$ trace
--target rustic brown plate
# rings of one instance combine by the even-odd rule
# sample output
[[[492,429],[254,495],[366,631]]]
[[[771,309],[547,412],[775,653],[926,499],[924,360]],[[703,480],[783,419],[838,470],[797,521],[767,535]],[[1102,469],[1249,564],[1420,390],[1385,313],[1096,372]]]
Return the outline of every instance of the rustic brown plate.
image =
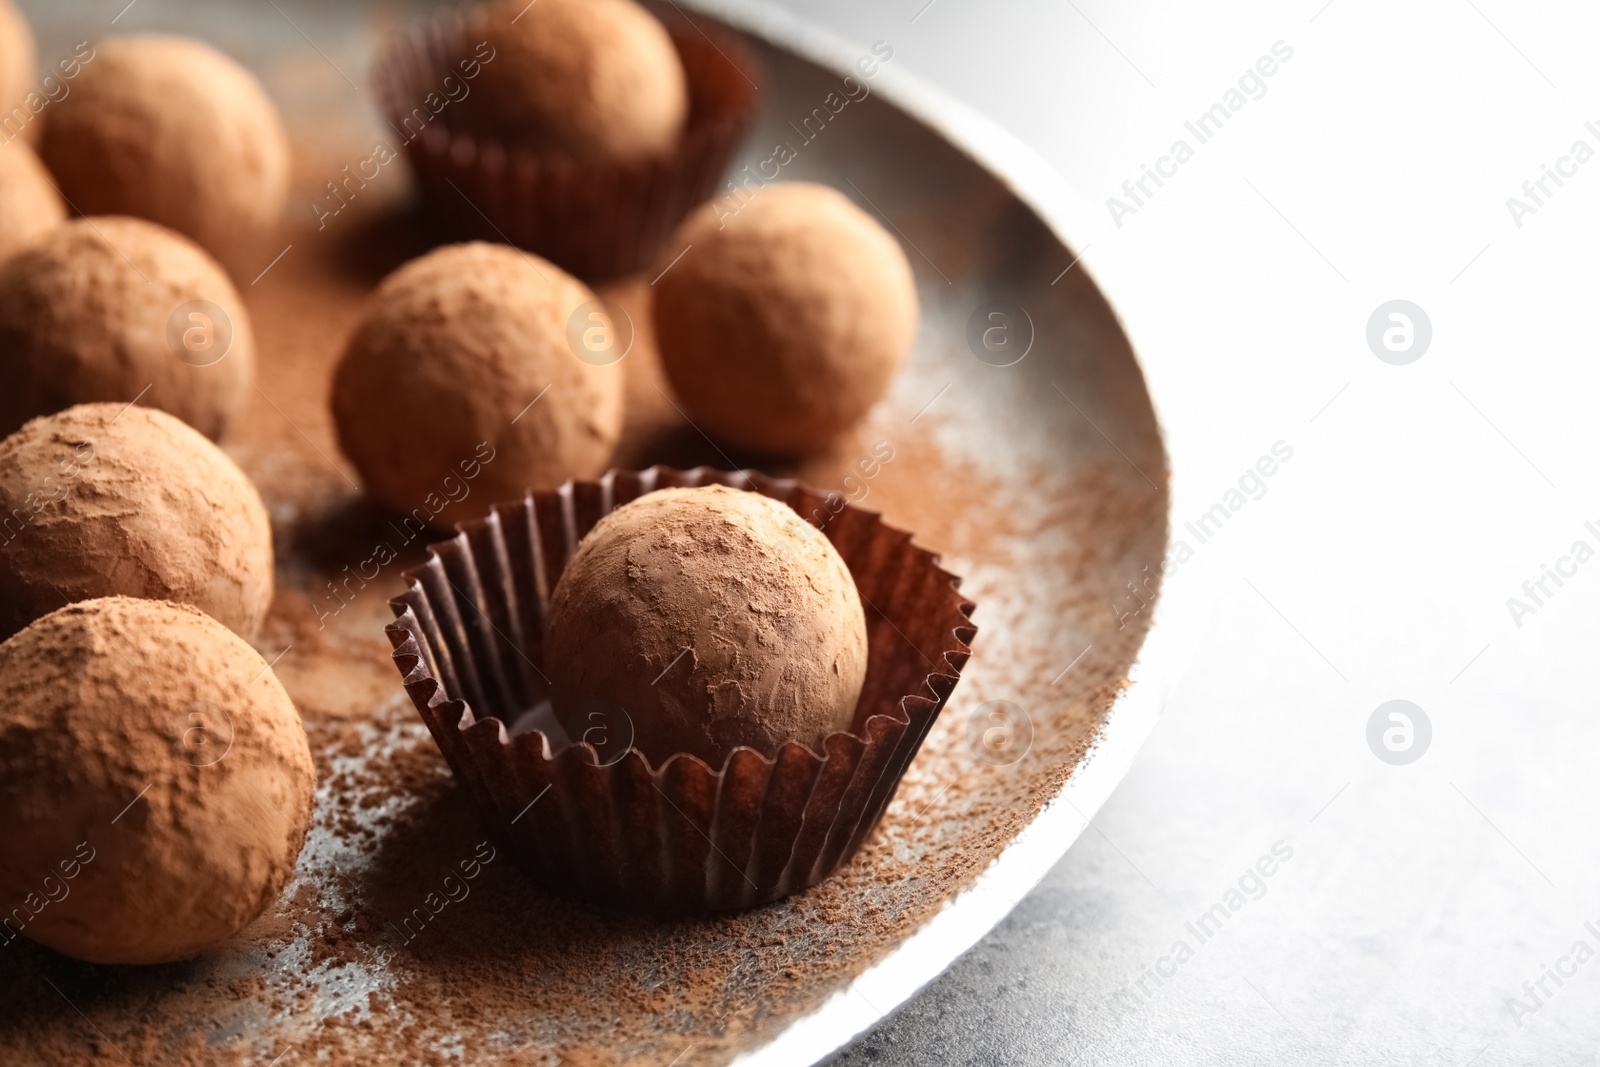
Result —
[[[629,423],[617,466],[752,466],[838,492],[937,550],[979,608],[973,658],[877,829],[838,874],[803,894],[736,915],[670,922],[609,914],[543,893],[494,850],[397,682],[383,630],[403,569],[420,561],[425,537],[363,501],[333,438],[326,398],[334,359],[377,279],[437,240],[410,204],[404,163],[381,163],[373,179],[342,184],[396,134],[380,125],[359,85],[381,25],[355,8],[243,5],[193,9],[174,0],[142,0],[115,30],[201,32],[252,63],[283,107],[298,148],[293,223],[241,283],[258,333],[259,389],[225,444],[259,486],[274,519],[280,585],[258,645],[298,702],[321,774],[315,829],[281,905],[233,942],[194,961],[151,969],[101,968],[69,961],[18,939],[0,947],[0,1062],[253,1063],[689,1064],[814,1061],[899,1002],[992,924],[1072,838],[1125,769],[1149,724],[1151,705],[1123,696],[1147,631],[1168,522],[1167,461],[1144,378],[1113,312],[1059,233],[1060,218],[1003,151],[1004,136],[915,85],[895,57],[827,42],[769,21],[748,41],[767,71],[757,126],[736,164],[759,169],[780,143],[790,146],[780,175],[834,184],[897,232],[917,273],[924,317],[914,359],[866,423],[828,454],[791,466],[721,448],[689,426],[675,408],[653,357],[646,276],[604,289],[631,313],[638,334],[627,358]],[[31,4],[46,62],[105,29]]]

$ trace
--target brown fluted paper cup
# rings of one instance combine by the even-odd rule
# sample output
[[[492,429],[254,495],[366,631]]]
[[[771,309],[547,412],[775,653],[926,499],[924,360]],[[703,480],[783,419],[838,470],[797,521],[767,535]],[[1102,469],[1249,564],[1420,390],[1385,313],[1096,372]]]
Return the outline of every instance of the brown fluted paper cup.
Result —
[[[657,488],[719,484],[763,493],[790,504],[801,516],[830,513],[818,492],[757,473],[656,467],[640,472],[612,471],[599,482],[578,482],[496,506],[482,519],[461,525],[455,538],[431,546],[429,562],[407,573],[408,591],[390,602],[397,620],[386,628],[405,688],[457,778],[464,783],[489,827],[536,877],[556,891],[628,910],[687,913],[746,908],[814,886],[851,857],[875,827],[970,656],[972,605],[932,554],[869,512],[846,505],[824,528],[856,581],[868,622],[868,668],[851,729],[825,738],[823,757],[797,741],[783,745],[772,760],[748,748],[737,749],[720,769],[684,753],[655,768],[632,747],[603,763],[587,740],[567,741],[550,712],[543,663],[543,623],[550,593],[581,538],[610,510]]]
[[[474,138],[450,129],[448,105],[430,120],[423,102],[440,99],[445,77],[461,80],[458,64],[472,57],[486,21],[481,7],[445,11],[400,30],[383,51],[374,72],[376,95],[389,123],[402,139],[429,210],[456,238],[504,241],[534,251],[584,280],[604,280],[641,270],[656,261],[677,224],[696,206],[710,198],[753,117],[759,65],[747,49],[729,35],[681,24],[667,26],[687,74],[691,112],[678,146],[667,155],[620,162],[574,160]]]

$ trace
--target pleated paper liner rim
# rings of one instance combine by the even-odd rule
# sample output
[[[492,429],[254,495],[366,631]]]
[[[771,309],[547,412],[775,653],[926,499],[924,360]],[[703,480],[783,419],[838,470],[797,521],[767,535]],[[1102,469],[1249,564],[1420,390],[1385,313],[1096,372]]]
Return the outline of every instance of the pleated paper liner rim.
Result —
[[[959,595],[959,578],[939,567],[937,557],[874,513],[789,481],[751,471],[677,470],[660,466],[643,471],[612,470],[598,482],[576,482],[494,506],[488,516],[459,525],[457,536],[430,546],[428,562],[405,572],[408,590],[389,602],[397,620],[386,627],[403,685],[456,777],[464,784],[489,827],[539,880],[558,892],[623,910],[683,914],[747,908],[798,892],[824,879],[856,852],[878,823],[906,770],[953,690],[971,653],[973,603]],[[800,742],[785,743],[772,758],[741,746],[716,770],[693,755],[679,753],[656,768],[635,748],[602,765],[595,748],[582,739],[564,746],[535,724],[551,723],[542,675],[542,621],[550,592],[582,536],[615,507],[660,487],[715,485],[756,491],[786,502],[804,517],[831,516],[822,526],[856,580],[868,623],[868,668],[851,730],[826,737],[822,756]]]
[[[639,271],[656,262],[679,222],[712,195],[755,114],[760,63],[736,38],[715,29],[702,30],[684,16],[665,23],[687,75],[691,111],[678,144],[667,154],[622,161],[590,161],[539,152],[450,129],[449,104],[415,130],[409,124],[430,93],[440,98],[444,76],[463,77],[458,67],[487,24],[482,4],[442,11],[401,28],[380,52],[373,76],[377,100],[392,128],[401,136],[427,204],[455,237],[504,241],[530,249],[585,280],[602,280]]]

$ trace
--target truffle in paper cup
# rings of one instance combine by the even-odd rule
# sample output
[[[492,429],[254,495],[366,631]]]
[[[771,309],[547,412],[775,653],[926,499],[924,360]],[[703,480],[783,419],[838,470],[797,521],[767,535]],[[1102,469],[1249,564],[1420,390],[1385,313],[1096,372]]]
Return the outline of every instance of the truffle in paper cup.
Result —
[[[461,79],[477,60],[476,45],[485,39],[486,16],[482,6],[446,11],[401,29],[382,52],[373,74],[379,103],[415,169],[425,203],[454,239],[503,240],[536,252],[585,280],[601,280],[641,270],[657,259],[678,223],[713,192],[753,117],[759,66],[749,51],[729,35],[680,23],[667,25],[687,77],[690,111],[680,142],[668,154],[623,161],[578,160],[478,138],[451,129],[448,104],[432,110],[426,102],[446,100],[445,79],[471,87]]]
[[[397,620],[386,628],[403,684],[456,776],[465,784],[487,825],[537,878],[556,891],[620,908],[665,913],[696,913],[752,907],[802,890],[826,878],[857,851],[876,825],[970,657],[972,607],[934,556],[873,513],[845,505],[824,529],[853,575],[867,616],[868,648],[866,679],[850,730],[826,737],[820,754],[797,742],[783,744],[771,759],[749,748],[736,749],[721,768],[682,753],[657,766],[611,737],[568,738],[550,711],[543,669],[545,611],[550,593],[582,536],[615,507],[658,488],[718,484],[765,493],[808,515],[823,510],[823,497],[797,483],[750,472],[653,468],[640,472],[612,471],[599,482],[577,482],[495,506],[488,517],[461,525],[455,538],[431,546],[429,562],[406,573],[409,589],[390,603]]]

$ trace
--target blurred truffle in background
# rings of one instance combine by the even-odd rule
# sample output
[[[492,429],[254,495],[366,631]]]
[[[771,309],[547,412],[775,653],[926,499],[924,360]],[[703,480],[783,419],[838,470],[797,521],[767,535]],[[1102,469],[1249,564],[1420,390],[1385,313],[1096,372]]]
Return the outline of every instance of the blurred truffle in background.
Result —
[[[631,0],[542,0],[529,6],[524,0],[503,0],[488,6],[486,40],[494,50],[494,61],[483,64],[477,89],[453,110],[448,121],[463,132],[501,144],[580,159],[626,159],[662,154],[674,148],[690,111],[687,80],[676,49],[661,22]]]
[[[18,135],[29,141],[36,141],[37,131],[31,122],[32,112],[26,105],[26,97],[34,85],[37,72],[37,56],[35,40],[25,16],[10,0],[0,0],[0,142],[8,142]]]
[[[34,152],[21,139],[0,144],[0,261],[10,256],[65,220],[66,208],[49,174]]]
[[[94,60],[83,65],[68,94],[49,108],[39,151],[69,203],[84,215],[123,214],[152,220],[193,239],[237,274],[251,267],[265,232],[279,221],[288,191],[290,148],[281,118],[255,78],[234,60],[201,41],[179,36],[139,35],[98,41]]]

